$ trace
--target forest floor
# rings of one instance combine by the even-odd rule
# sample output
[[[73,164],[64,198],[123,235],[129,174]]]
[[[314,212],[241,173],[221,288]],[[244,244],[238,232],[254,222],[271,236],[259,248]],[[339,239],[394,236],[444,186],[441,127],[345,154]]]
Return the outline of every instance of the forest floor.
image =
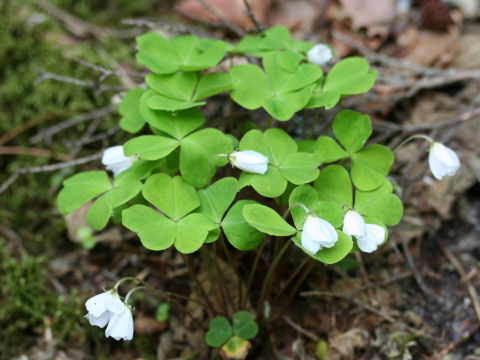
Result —
[[[105,147],[123,143],[129,137],[119,129],[115,103],[117,94],[142,80],[123,74],[141,70],[135,62],[135,36],[153,30],[169,36],[191,32],[234,41],[254,26],[241,1],[204,1],[119,0],[97,1],[53,0],[4,1],[0,3],[0,239],[0,359],[217,359],[223,355],[204,344],[204,331],[185,315],[185,309],[205,325],[209,317],[192,301],[171,308],[167,319],[159,319],[156,313],[160,300],[147,294],[135,298],[135,336],[132,342],[115,342],[84,320],[84,301],[124,276],[135,276],[160,289],[178,292],[195,299],[199,295],[180,256],[171,249],[159,253],[143,249],[136,235],[113,225],[96,234],[86,224],[85,208],[65,217],[58,212],[55,200],[63,180],[76,171],[100,168],[99,160],[86,161]],[[392,178],[405,205],[404,221],[390,230],[389,242],[374,254],[352,255],[337,265],[303,264],[309,271],[299,273],[297,294],[292,285],[276,302],[258,337],[254,340],[247,359],[382,359],[479,360],[480,356],[480,197],[480,12],[476,1],[452,1],[457,7],[444,5],[441,1],[351,0],[258,0],[253,9],[259,21],[267,26],[283,24],[289,27],[296,38],[331,44],[338,57],[353,55],[365,56],[379,73],[377,84],[367,96],[348,98],[342,105],[371,115],[375,141],[392,147],[411,134],[424,133],[447,144],[457,152],[463,164],[455,176],[434,182],[427,168],[424,142],[413,142],[398,152]],[[202,284],[215,306],[221,306],[215,278],[209,266],[210,247],[204,253],[189,255]],[[282,263],[272,293],[278,292],[292,271],[305,259],[293,249]],[[267,246],[245,308],[252,310],[274,249]],[[218,264],[229,280],[229,291],[234,299],[245,289],[245,281],[232,272],[226,259]],[[313,112],[305,112],[303,124],[298,117],[289,122],[288,131],[299,140],[313,121]],[[246,278],[256,253],[230,252]],[[314,132],[319,135],[328,128],[332,118],[327,112]],[[77,166],[44,167],[80,159],[87,159]],[[224,111],[221,101],[206,110],[212,114]],[[229,11],[222,12],[222,4],[228,3]]]

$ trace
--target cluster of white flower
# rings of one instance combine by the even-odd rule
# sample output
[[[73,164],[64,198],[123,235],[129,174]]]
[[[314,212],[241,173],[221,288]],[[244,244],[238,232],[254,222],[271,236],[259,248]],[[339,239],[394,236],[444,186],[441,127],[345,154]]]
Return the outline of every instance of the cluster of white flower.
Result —
[[[133,330],[134,330],[132,313],[129,305],[123,302],[120,298],[116,290],[112,289],[101,294],[96,295],[89,299],[85,304],[88,312],[85,317],[88,319],[90,324],[102,328],[108,324],[105,333],[106,337],[111,337],[117,340],[131,340],[133,337]]]

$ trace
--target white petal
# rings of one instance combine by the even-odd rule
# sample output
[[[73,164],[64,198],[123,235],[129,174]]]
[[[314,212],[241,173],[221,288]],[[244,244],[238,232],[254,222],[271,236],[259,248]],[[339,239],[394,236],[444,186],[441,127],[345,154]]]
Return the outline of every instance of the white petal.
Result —
[[[134,160],[134,156],[125,157],[123,150],[123,146],[119,145],[120,146],[116,146],[108,148],[105,151],[102,158],[102,162],[106,167],[107,170],[111,170],[114,174],[114,177],[118,176],[122,172],[129,168],[133,164]]]
[[[385,238],[385,229],[381,226],[374,224],[366,224],[366,235],[362,237],[357,238],[357,244],[361,251],[369,253],[375,251],[378,247],[380,245],[384,242]]]
[[[316,241],[311,237],[310,237],[308,232],[304,230],[303,232],[302,230],[302,235],[301,239],[302,247],[306,249],[308,251],[313,254],[316,254],[322,247],[320,244],[320,242]]]
[[[265,174],[268,169],[268,157],[255,151],[249,150],[243,151],[237,151],[233,152],[229,155],[229,159],[232,165],[242,170],[247,172],[261,174],[261,175]]]
[[[440,180],[446,175],[449,176],[453,176],[460,166],[460,162],[455,152],[451,149],[438,142],[434,142],[431,147],[428,160],[430,168],[434,177]]]
[[[338,235],[334,227],[327,221],[318,217],[313,215],[309,215],[306,220],[303,229],[302,236],[305,232],[305,236],[313,241],[318,242],[322,247],[326,247],[328,248],[333,247],[338,239]]]
[[[104,334],[108,337],[113,337],[116,341],[121,339],[126,340],[131,340],[133,337],[133,333],[134,327],[132,314],[128,306],[124,304],[124,311],[119,314],[113,314]]]
[[[93,316],[93,314],[89,313],[85,316],[89,321],[90,325],[95,326],[102,328],[109,322],[111,314],[109,311],[105,311],[98,317]]]
[[[333,56],[332,50],[327,45],[321,44],[317,44],[311,49],[307,52],[307,55],[308,61],[317,65],[323,65],[327,63]]]
[[[365,223],[362,217],[358,212],[349,209],[345,215],[344,220],[343,231],[346,235],[350,236],[360,237],[365,235],[366,233]]]
[[[107,309],[106,310],[105,302],[112,296],[107,292],[105,292],[94,296],[86,301],[85,305],[88,312],[92,314],[94,317],[98,317],[102,315]]]
[[[109,165],[115,163],[120,162],[126,159],[126,157],[124,154],[122,145],[118,145],[116,146],[110,147],[105,150],[102,157],[102,163],[105,165]]]
[[[116,293],[111,293],[110,297],[105,301],[105,306],[107,310],[115,314],[119,314],[123,312],[124,310],[125,305],[123,302]]]

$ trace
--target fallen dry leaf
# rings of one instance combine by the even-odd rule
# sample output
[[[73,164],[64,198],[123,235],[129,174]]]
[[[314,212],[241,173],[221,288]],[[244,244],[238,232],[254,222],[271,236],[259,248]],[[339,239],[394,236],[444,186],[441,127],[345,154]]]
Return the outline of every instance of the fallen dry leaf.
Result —
[[[329,338],[329,345],[330,349],[326,360],[354,359],[355,359],[355,350],[360,350],[365,348],[368,344],[369,340],[369,336],[368,332],[362,329],[358,328],[354,328],[344,333],[334,335]]]
[[[453,28],[447,33],[437,33],[429,31],[423,31],[419,30],[415,27],[410,27],[398,36],[398,43],[403,49],[399,55],[403,55],[403,59],[408,61],[426,66],[435,66],[440,67],[445,66],[453,62],[458,53],[458,45],[460,37],[460,32],[457,28]]]
[[[346,17],[348,17],[351,23],[352,30],[367,29],[367,35],[370,37],[374,37],[378,36],[382,38],[386,38],[390,32],[390,28],[395,19],[396,13],[396,6],[397,2],[394,0],[384,0],[380,1],[376,0],[339,0],[342,6],[342,10]]]
[[[234,25],[246,31],[254,27],[254,25],[247,13],[247,10],[243,0],[203,0],[208,6],[206,7],[199,0],[183,0],[175,8],[181,15],[185,15],[194,19],[198,19],[213,24],[221,24],[221,20],[215,16],[214,12],[217,12],[224,18]],[[270,6],[271,0],[249,0],[249,3],[255,16],[260,22],[265,23],[267,16],[267,12]],[[213,12],[208,9],[209,6],[214,10]]]

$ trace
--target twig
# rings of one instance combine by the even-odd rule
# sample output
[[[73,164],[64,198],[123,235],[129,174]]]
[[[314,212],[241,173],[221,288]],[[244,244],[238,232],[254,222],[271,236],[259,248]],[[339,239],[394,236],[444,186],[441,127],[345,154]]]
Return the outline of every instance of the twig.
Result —
[[[82,158],[80,158],[60,163],[42,166],[33,167],[27,168],[20,168],[15,171],[0,187],[0,194],[4,192],[21,174],[37,173],[54,171],[56,170],[90,162],[98,159],[102,157],[103,152],[101,152],[96,154]]]
[[[40,71],[40,75],[35,82],[36,85],[44,81],[49,79],[78,86],[91,88],[96,89],[99,94],[108,91],[120,91],[127,90],[127,88],[123,86],[119,86],[101,85],[96,81],[89,81],[51,73],[50,72]]]
[[[407,271],[402,273],[395,276],[390,277],[384,280],[359,287],[351,291],[346,294],[348,296],[352,296],[362,291],[369,289],[374,288],[385,285],[405,279],[410,277],[414,275],[411,271]]]
[[[42,123],[58,116],[66,115],[72,113],[69,111],[63,111],[63,112],[52,114],[47,114],[33,119],[14,128],[0,137],[0,146],[1,146],[23,132],[33,127]]]
[[[261,23],[256,17],[248,1],[249,0],[243,0],[243,2],[247,10],[247,14],[254,25],[257,32],[260,32],[264,30],[264,26]]]
[[[200,2],[202,6],[219,20],[223,26],[227,28],[240,37],[243,37],[245,34],[242,29],[241,29],[237,26],[233,24],[214,7],[209,4],[204,0],[196,0]]]
[[[451,343],[449,345],[439,352],[439,354],[442,358],[445,354],[446,355],[463,342],[467,340],[468,339],[479,330],[480,330],[480,323],[477,323],[472,329],[467,332],[463,333],[460,337]]]
[[[318,336],[307,330],[302,327],[294,322],[293,320],[286,315],[283,316],[284,321],[297,331],[302,334],[314,341],[319,341],[320,339]]]
[[[334,292],[313,290],[313,291],[300,292],[300,295],[306,297],[310,296],[333,297],[344,299],[350,301],[363,308],[381,317],[391,323],[397,323],[398,321],[391,316],[385,313],[373,306],[358,299],[358,298]]]
[[[55,152],[47,149],[32,148],[17,146],[13,146],[9,147],[8,146],[4,147],[0,147],[0,155],[28,155],[42,157],[50,157],[59,160],[64,161],[70,159],[70,155]]]
[[[122,30],[109,28],[103,28],[80,19],[65,11],[45,0],[34,0],[34,3],[44,11],[51,15],[54,19],[63,24],[66,30],[75,36],[82,38],[92,35],[97,38],[100,39],[110,36],[121,38],[131,38],[139,35],[142,33],[137,29]]]
[[[116,110],[116,106],[110,105],[88,113],[79,115],[62,122],[44,130],[38,133],[29,139],[30,144],[35,144],[43,139],[47,139],[47,143],[51,141],[51,137],[55,134],[70,127],[74,126],[80,123],[98,118],[105,116]]]
[[[400,238],[405,257],[406,257],[408,266],[409,266],[418,285],[422,291],[426,296],[431,297],[432,291],[428,288],[424,282],[422,277],[416,268],[414,260],[412,256],[408,247],[407,239],[403,232],[402,225],[403,224],[399,224],[396,232]]]
[[[459,275],[463,278],[465,283],[466,283],[468,292],[471,299],[473,308],[479,322],[480,324],[480,305],[477,292],[471,282],[467,277],[467,274],[462,265],[457,259],[453,253],[448,249],[438,237],[436,237],[437,244],[448,259],[455,268]]]

